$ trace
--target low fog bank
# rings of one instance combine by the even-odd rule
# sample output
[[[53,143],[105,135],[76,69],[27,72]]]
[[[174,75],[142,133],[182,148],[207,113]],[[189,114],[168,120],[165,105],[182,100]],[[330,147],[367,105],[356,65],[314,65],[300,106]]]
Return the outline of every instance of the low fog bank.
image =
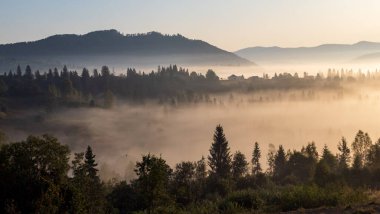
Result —
[[[379,121],[377,117],[380,113],[380,97],[378,91],[367,91],[361,94],[357,93],[338,98],[335,93],[320,92],[315,99],[289,101],[295,93],[302,94],[302,92],[283,92],[280,99],[268,99],[279,96],[277,92],[249,95],[231,94],[219,97],[220,104],[203,104],[175,106],[165,106],[156,104],[132,105],[124,103],[120,103],[110,110],[93,108],[75,108],[62,110],[47,115],[41,111],[18,112],[14,117],[4,120],[0,128],[8,134],[11,141],[21,140],[30,134],[40,135],[46,132],[57,137],[62,142],[69,145],[73,152],[84,152],[87,145],[91,145],[99,163],[100,173],[103,179],[109,179],[113,177],[130,179],[134,175],[133,168],[136,161],[140,159],[141,155],[149,153],[160,155],[172,166],[181,161],[189,160],[194,161],[199,160],[202,156],[207,157],[212,140],[212,136],[216,125],[221,123],[224,128],[226,136],[230,144],[232,154],[237,150],[242,151],[250,161],[253,147],[255,141],[259,142],[262,150],[262,164],[266,166],[266,155],[270,144],[274,144],[277,148],[281,143],[287,149],[299,149],[308,142],[315,141],[320,152],[326,143],[332,151],[336,152],[338,142],[343,135],[351,142],[359,129],[367,131],[375,142],[380,136]],[[257,97],[268,97],[259,102]]]

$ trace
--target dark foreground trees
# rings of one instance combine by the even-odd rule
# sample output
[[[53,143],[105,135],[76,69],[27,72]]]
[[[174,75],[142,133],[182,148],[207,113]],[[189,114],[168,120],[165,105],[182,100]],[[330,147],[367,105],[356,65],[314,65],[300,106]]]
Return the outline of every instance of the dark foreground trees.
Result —
[[[70,152],[67,146],[61,145],[56,138],[46,135],[41,137],[31,136],[20,142],[0,144],[0,213],[154,213],[224,213],[277,212],[324,206],[343,206],[366,202],[368,198],[365,190],[374,190],[380,187],[380,140],[373,144],[367,133],[359,132],[353,142],[354,153],[361,165],[357,168],[351,160],[350,150],[346,139],[342,138],[338,146],[336,156],[326,145],[319,155],[315,143],[309,143],[299,151],[287,151],[280,145],[276,151],[269,151],[270,169],[265,173],[261,172],[260,158],[261,154],[258,142],[254,144],[250,166],[244,154],[238,151],[231,157],[228,142],[221,125],[217,125],[208,157],[209,172],[206,161],[203,157],[198,161],[181,161],[172,169],[161,156],[149,154],[143,156],[135,165],[136,178],[132,180],[105,183],[99,179],[96,156],[90,146],[83,152],[73,154],[70,165],[69,160]]]
[[[69,168],[68,160],[70,155],[68,147],[60,144],[57,139],[48,135],[41,136],[43,137],[30,136],[24,141],[8,144],[1,145],[0,156],[0,206],[3,212],[18,212],[27,213],[39,211],[45,213],[54,213],[58,212],[65,207],[66,202],[64,198],[66,192],[67,176]]]

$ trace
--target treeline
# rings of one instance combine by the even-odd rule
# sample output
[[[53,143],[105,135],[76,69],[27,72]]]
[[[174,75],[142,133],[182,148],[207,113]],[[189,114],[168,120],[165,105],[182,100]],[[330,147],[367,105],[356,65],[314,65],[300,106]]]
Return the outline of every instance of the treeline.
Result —
[[[351,145],[343,137],[338,146],[338,154],[334,155],[326,145],[320,155],[314,143],[309,143],[299,151],[286,151],[282,144],[277,149],[271,148],[267,154],[268,168],[265,172],[261,164],[261,149],[256,141],[252,146],[252,156],[248,159],[242,152],[238,151],[232,154],[222,126],[218,125],[215,130],[208,157],[195,162],[185,161],[179,163],[172,169],[161,156],[156,156],[151,154],[143,155],[141,160],[137,162],[134,169],[137,178],[130,181],[106,182],[100,180],[94,153],[89,145],[85,153],[75,153],[70,165],[69,161],[71,153],[68,147],[59,143],[56,138],[46,135],[40,137],[30,136],[25,141],[0,144],[0,212],[5,213],[163,213],[226,213],[277,212],[325,206],[343,206],[366,202],[369,197],[365,190],[376,190],[380,183],[380,140],[374,143],[366,132],[359,131]]]
[[[266,74],[261,77],[254,76],[244,80],[221,80],[214,71],[208,70],[205,75],[179,67],[172,65],[166,67],[158,67],[157,70],[149,73],[139,72],[129,67],[125,74],[116,75],[105,65],[99,71],[95,69],[91,71],[85,68],[81,72],[71,71],[65,66],[60,70],[55,68],[43,73],[39,71],[33,71],[29,65],[24,69],[18,66],[15,72],[11,71],[3,73],[0,77],[0,103],[1,111],[5,111],[9,108],[41,106],[49,110],[62,106],[95,106],[108,108],[112,106],[117,98],[128,101],[141,103],[147,100],[154,100],[162,103],[175,105],[179,103],[217,103],[216,99],[212,96],[219,92],[247,92],[267,90],[286,90],[290,89],[313,90],[314,88],[333,89],[339,88],[342,81],[351,82],[357,80],[373,79],[377,76],[369,74],[365,75],[360,73],[354,78],[349,71],[339,73],[334,70],[328,72],[325,78],[321,73],[314,77],[305,73],[303,77],[299,77],[297,73],[293,75],[288,73],[276,74],[271,78]]]
[[[14,73],[11,71],[0,76],[0,97],[6,98],[9,102],[14,101],[23,101],[31,105],[40,105],[52,108],[60,105],[77,106],[97,106],[108,107],[112,105],[116,96],[127,100],[136,101],[142,101],[146,99],[157,99],[161,102],[175,102],[188,101],[190,102],[211,101],[207,94],[224,89],[219,86],[218,77],[213,70],[209,70],[205,76],[200,74],[183,69],[175,65],[167,67],[158,67],[157,71],[149,73],[139,72],[129,67],[126,74],[122,74],[118,76],[114,75],[107,66],[103,66],[99,72],[96,68],[91,73],[88,69],[84,68],[80,74],[76,71],[69,71],[65,65],[61,71],[55,68],[43,73],[33,70],[27,65],[24,72],[19,65]]]

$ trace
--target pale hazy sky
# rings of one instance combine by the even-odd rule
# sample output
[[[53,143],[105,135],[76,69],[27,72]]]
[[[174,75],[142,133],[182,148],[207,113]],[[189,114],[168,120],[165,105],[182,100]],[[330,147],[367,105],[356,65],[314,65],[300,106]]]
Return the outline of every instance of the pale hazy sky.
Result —
[[[116,29],[124,33],[139,33],[154,31],[171,34],[179,33],[187,37],[204,40],[221,48],[231,51],[251,46],[271,46],[275,45],[288,47],[299,46],[311,46],[326,43],[353,43],[363,40],[380,42],[380,0],[374,0],[149,0],[55,0],[0,0],[0,43],[7,43],[40,39],[55,34],[69,33],[82,34],[95,30],[110,29]]]

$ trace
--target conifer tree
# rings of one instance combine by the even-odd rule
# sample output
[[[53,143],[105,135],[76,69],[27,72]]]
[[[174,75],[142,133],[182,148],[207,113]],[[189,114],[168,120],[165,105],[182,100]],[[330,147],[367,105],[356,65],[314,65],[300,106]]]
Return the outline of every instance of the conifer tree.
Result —
[[[92,149],[89,145],[85,153],[85,164],[86,172],[89,177],[93,179],[99,179],[99,177],[97,175],[98,169],[95,167],[97,167],[97,163],[95,163],[95,156],[92,151]]]
[[[228,142],[224,134],[223,129],[221,125],[217,125],[213,138],[213,142],[209,151],[210,151],[210,155],[208,157],[208,163],[211,169],[211,173],[217,176],[217,177],[221,177],[225,178],[230,176],[231,172],[231,157],[229,149]]]
[[[259,146],[259,145],[256,141],[255,144],[252,156],[252,174],[254,175],[258,175],[262,170],[260,163],[261,153]]]
[[[273,174],[275,178],[275,179],[279,179],[284,177],[286,171],[285,166],[286,168],[286,161],[287,163],[285,151],[282,145],[280,145],[278,150],[276,154],[275,153],[274,162],[274,170]]]
[[[343,136],[342,138],[338,145],[338,149],[340,153],[338,155],[338,168],[340,171],[344,171],[344,170],[348,169],[348,168],[350,161],[351,157],[350,156],[350,150],[347,144],[347,142],[345,138]]]
[[[323,149],[321,161],[324,161],[327,166],[328,166],[331,171],[335,170],[337,166],[337,160],[336,158],[331,152],[328,148],[326,144]]]

